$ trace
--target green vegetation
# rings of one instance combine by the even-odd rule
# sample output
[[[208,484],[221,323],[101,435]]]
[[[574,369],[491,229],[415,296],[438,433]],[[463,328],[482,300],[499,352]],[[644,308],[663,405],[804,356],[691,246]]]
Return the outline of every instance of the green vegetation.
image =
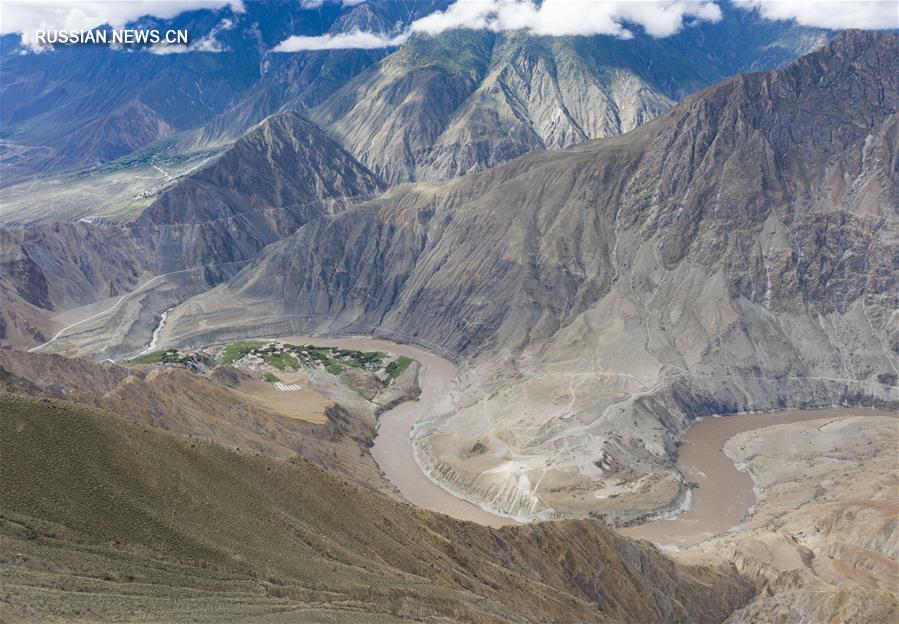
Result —
[[[201,364],[207,367],[213,366],[214,361],[203,353],[182,353],[175,349],[169,349],[152,352],[127,361],[131,364],[179,364],[189,366]]]
[[[266,364],[280,371],[294,371],[304,367],[310,368],[322,367],[329,373],[338,377],[348,369],[358,369],[372,374],[382,370],[384,374],[363,383],[369,396],[399,377],[415,361],[403,355],[391,360],[384,352],[377,351],[365,352],[356,350],[310,345],[296,345],[271,341],[251,340],[231,343],[225,347],[220,358],[220,364],[230,364],[250,355],[257,356]],[[183,354],[174,349],[146,354],[130,361],[134,364],[180,364],[197,369],[200,363],[210,368],[216,363],[202,353]],[[272,383],[280,380],[273,372],[265,371],[262,378]]]
[[[146,364],[169,363],[173,355],[177,355],[177,350],[172,350],[168,351],[162,350],[149,353],[129,360],[128,362],[132,364]]]
[[[334,363],[341,365],[341,369],[348,367],[376,370],[381,368],[387,356],[381,352],[364,352],[356,350],[349,350],[333,347],[318,347],[311,345],[296,346],[292,345],[285,345],[285,348],[292,350],[304,365],[323,364],[327,369]]]
[[[410,69],[414,68],[435,67],[441,68],[452,76],[468,77],[472,80],[479,80],[486,74],[492,53],[492,48],[495,34],[485,31],[460,29],[445,32],[438,37],[419,35],[414,37],[396,53],[389,56],[382,62],[385,68]]]
[[[401,356],[391,362],[386,366],[385,370],[390,379],[395,379],[401,375],[409,366],[413,361],[412,359],[405,356]]]
[[[326,370],[330,373],[334,375],[339,375],[345,370],[343,366],[339,363],[335,361],[331,361],[326,366]]]
[[[266,363],[280,370],[295,370],[299,368],[299,363],[296,358],[286,353],[268,353],[262,356],[262,358]]]
[[[380,370],[388,359],[387,355],[379,351],[365,352],[334,347],[323,347],[312,345],[298,345],[259,341],[241,341],[230,344],[224,349],[221,360],[223,364],[233,363],[249,355],[257,355],[267,364],[279,370],[296,370],[302,366],[307,367],[323,366],[331,374],[338,375],[350,368],[356,368],[373,372]],[[396,369],[396,377],[413,361],[402,357],[388,364],[389,372]]]
[[[263,341],[240,341],[227,345],[222,353],[221,360],[221,364],[230,364],[244,357],[253,351],[261,348],[267,344]]]

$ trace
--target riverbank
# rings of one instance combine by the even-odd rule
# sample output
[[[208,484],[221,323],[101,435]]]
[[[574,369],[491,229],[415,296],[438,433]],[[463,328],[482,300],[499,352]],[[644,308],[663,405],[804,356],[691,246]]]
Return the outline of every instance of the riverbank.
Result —
[[[618,529],[620,533],[629,537],[645,539],[661,545],[672,545],[683,548],[693,546],[732,529],[743,521],[756,501],[753,478],[733,462],[723,451],[725,444],[735,436],[774,425],[790,424],[825,418],[832,419],[856,415],[888,415],[884,412],[857,408],[837,408],[820,410],[797,410],[700,419],[684,436],[679,452],[678,464],[687,481],[693,484],[682,512],[673,517]],[[381,413],[371,454],[386,478],[407,502],[460,519],[495,527],[518,523],[515,519],[497,515],[455,495],[430,479],[417,461],[412,440],[413,429],[420,423],[445,415],[453,409],[453,386],[459,372],[453,363],[416,346],[360,336],[329,338],[310,336],[287,336],[279,339],[293,343],[311,343],[365,351],[382,350],[413,358],[421,364],[419,383],[421,394],[417,401],[406,401]]]

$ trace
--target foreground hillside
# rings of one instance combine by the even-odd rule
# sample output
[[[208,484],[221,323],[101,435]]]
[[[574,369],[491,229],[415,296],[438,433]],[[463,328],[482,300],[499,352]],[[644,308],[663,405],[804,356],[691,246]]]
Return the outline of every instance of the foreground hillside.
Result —
[[[476,622],[719,622],[751,597],[747,587],[726,569],[678,566],[647,544],[622,539],[595,521],[573,521],[493,530],[421,511],[376,495],[299,459],[280,461],[229,450],[201,440],[169,434],[91,407],[4,393],[0,397],[0,481],[0,545],[4,611],[28,621],[145,621],[368,622],[431,621]]]
[[[672,466],[679,435],[697,415],[840,405],[899,406],[896,309],[898,248],[896,141],[899,122],[899,36],[847,30],[824,48],[781,70],[740,76],[701,92],[634,132],[560,151],[535,154],[448,183],[407,185],[338,215],[313,221],[265,251],[230,281],[173,309],[160,339],[167,344],[207,344],[221,332],[268,335],[286,331],[353,332],[375,327],[460,358],[468,365],[453,415],[434,423],[417,438],[418,455],[433,479],[500,512],[532,516],[597,513],[622,521],[680,504],[687,488]]]
[[[133,421],[162,428],[175,433],[206,439],[228,447],[276,458],[290,458],[299,455],[317,465],[329,469],[368,487],[388,489],[368,451],[375,434],[375,411],[371,403],[343,400],[354,393],[349,387],[341,398],[341,404],[331,404],[312,422],[287,415],[273,406],[246,392],[250,376],[244,371],[225,364],[206,374],[193,373],[180,366],[127,366],[67,358],[52,354],[29,353],[0,349],[0,391],[23,393],[47,399],[64,399],[108,410]]]

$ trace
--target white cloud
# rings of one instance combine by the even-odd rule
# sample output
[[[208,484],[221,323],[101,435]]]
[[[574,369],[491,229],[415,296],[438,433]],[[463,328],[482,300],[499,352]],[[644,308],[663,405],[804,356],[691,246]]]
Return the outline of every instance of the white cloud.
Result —
[[[603,34],[629,38],[632,34],[623,23],[627,22],[640,26],[651,36],[664,37],[679,32],[687,19],[717,21],[721,19],[720,9],[712,0],[542,0],[458,0],[443,11],[438,11],[417,20],[401,33],[394,35],[357,32],[348,37],[337,35],[325,35],[318,37],[292,37],[278,46],[277,51],[315,50],[354,47],[383,47],[402,44],[413,33],[437,34],[452,29],[465,28],[498,31],[525,29],[539,35],[588,35]]]
[[[20,33],[24,45],[38,51],[34,38],[36,30],[70,30],[85,31],[107,24],[114,28],[122,28],[127,23],[147,15],[165,19],[171,18],[185,11],[203,9],[213,10],[228,6],[235,12],[243,12],[242,0],[41,0],[3,0],[3,18],[0,22],[0,34]]]
[[[736,6],[749,10],[757,10],[764,17],[771,20],[793,20],[799,24],[806,26],[833,29],[857,28],[862,29],[899,29],[899,3],[895,0],[732,0]]]
[[[188,52],[196,52],[217,53],[225,50],[224,46],[215,38],[219,33],[234,28],[235,24],[233,20],[224,17],[217,25],[212,28],[208,34],[192,43],[188,46],[184,45],[165,45],[159,44],[152,46],[149,50],[150,53],[158,55],[178,54]]]
[[[345,7],[350,7],[355,6],[367,1],[368,0],[300,0],[301,7],[305,9],[316,9],[322,7],[327,2],[335,4],[340,4]]]
[[[577,0],[545,0],[539,4],[531,0],[495,0],[485,1],[459,0],[445,11],[437,12],[415,21],[411,26],[411,31],[435,34],[453,28],[477,28],[498,31],[526,29],[538,34],[555,36],[604,34],[618,36],[629,36],[623,22],[629,22],[642,27],[652,36],[661,37],[672,35],[681,29],[687,17],[717,22],[721,17],[720,9],[714,2],[687,0],[658,0],[652,1],[616,0],[586,2]]]
[[[293,36],[280,43],[274,48],[274,52],[294,52],[310,50],[349,49],[372,49],[401,46],[408,39],[409,33],[404,32],[394,36],[356,30],[346,33],[341,33],[332,35],[328,34],[320,36]]]

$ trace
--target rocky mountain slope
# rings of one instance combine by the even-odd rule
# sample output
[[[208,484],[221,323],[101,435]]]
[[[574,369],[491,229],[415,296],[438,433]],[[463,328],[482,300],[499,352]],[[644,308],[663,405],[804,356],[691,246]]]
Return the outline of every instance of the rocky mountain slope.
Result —
[[[647,543],[625,540],[596,521],[585,520],[492,530],[409,507],[362,489],[303,460],[276,461],[129,422],[111,413],[67,402],[0,393],[2,464],[0,541],[3,545],[3,615],[28,620],[87,621],[282,621],[387,622],[432,621],[483,622],[720,622],[752,596],[748,587],[728,567],[678,565]]]
[[[523,32],[498,33],[464,30],[450,31],[435,37],[419,36],[348,83],[318,105],[311,116],[335,135],[355,156],[389,182],[449,178],[490,167],[534,150],[564,148],[590,139],[626,133],[663,112],[688,93],[738,72],[753,68],[762,58],[773,67],[826,42],[824,33],[792,27],[763,25],[733,11],[725,18],[743,26],[738,38],[748,44],[739,53],[725,52],[729,45],[720,41],[723,25],[695,25],[673,39],[655,39],[641,32],[626,42],[609,36],[583,37],[536,37]],[[713,47],[704,40],[708,36],[717,42]]]
[[[454,414],[419,433],[418,457],[435,480],[498,511],[521,515],[605,513],[620,521],[679,503],[685,489],[671,466],[678,435],[695,415],[851,403],[899,406],[897,346],[897,172],[894,146],[899,132],[899,36],[849,31],[783,70],[739,76],[700,93],[634,132],[560,151],[534,154],[450,183],[409,185],[335,216],[312,221],[266,251],[228,283],[174,308],[160,339],[167,344],[207,344],[220,326],[252,333],[366,331],[372,326],[455,356],[467,366]]]
[[[315,125],[291,112],[283,112],[267,118],[243,136],[216,161],[182,180],[166,192],[127,227],[137,230],[152,230],[139,236],[157,245],[162,262],[158,271],[167,272],[194,265],[238,261],[252,258],[262,247],[292,232],[300,225],[322,215],[338,212],[349,202],[374,195],[383,188],[380,180],[330,139]],[[184,232],[192,229],[205,233],[200,241]]]
[[[134,221],[127,224],[84,223],[35,225],[0,231],[2,267],[0,285],[11,296],[0,310],[0,342],[27,346],[50,339],[48,314],[127,294],[159,274],[173,274],[172,291],[155,302],[136,299],[132,303],[151,318],[173,303],[231,276],[265,246],[289,234],[307,221],[342,210],[349,202],[370,196],[382,189],[382,182],[314,125],[289,111],[270,117],[252,129],[214,161],[175,184]],[[153,290],[147,289],[144,296],[152,296]],[[90,323],[80,329],[90,331]]]

